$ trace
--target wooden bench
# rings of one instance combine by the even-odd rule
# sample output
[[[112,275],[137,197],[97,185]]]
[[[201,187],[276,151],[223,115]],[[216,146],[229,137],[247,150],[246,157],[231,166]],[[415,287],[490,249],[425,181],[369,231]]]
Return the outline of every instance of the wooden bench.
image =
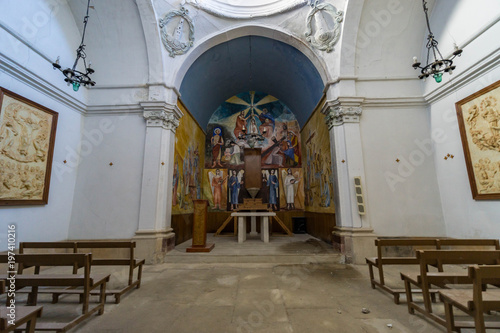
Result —
[[[399,304],[400,294],[406,293],[403,287],[398,289],[389,287],[385,283],[384,270],[384,266],[389,265],[418,265],[419,262],[413,252],[409,255],[405,257],[385,256],[384,249],[390,247],[401,247],[424,248],[437,249],[437,239],[421,238],[407,238],[409,239],[394,238],[390,239],[375,239],[375,245],[377,248],[377,257],[366,258],[366,262],[368,266],[371,285],[374,290],[377,286],[381,289],[393,295],[395,304]],[[374,267],[378,269],[378,281],[375,279],[374,272]]]
[[[432,309],[431,300],[431,293],[436,291],[431,289],[431,284],[440,288],[447,288],[451,285],[466,284],[471,284],[473,280],[463,271],[458,272],[450,271],[448,268],[443,271],[429,271],[429,266],[439,266],[443,268],[447,265],[469,265],[473,264],[490,265],[495,265],[500,264],[500,250],[464,250],[434,250],[421,251],[417,251],[417,258],[419,261],[420,273],[401,273],[401,278],[404,282],[409,314],[414,314],[416,310],[431,319],[444,326],[446,322],[443,318],[434,314]],[[413,301],[413,296],[412,285],[420,289],[422,294],[424,307]]]
[[[391,288],[385,284],[384,271],[384,266],[389,265],[418,265],[419,263],[416,257],[416,250],[427,249],[432,249],[436,250],[443,249],[485,249],[500,250],[499,240],[493,239],[452,239],[430,238],[389,238],[385,239],[375,239],[375,245],[377,248],[377,257],[365,258],[368,265],[371,285],[374,290],[377,286],[381,289],[393,295],[395,304],[399,304],[400,295],[406,292],[404,288]],[[406,256],[397,257],[393,256],[388,256],[384,254],[384,250],[391,247],[412,247],[411,253]],[[378,282],[374,277],[374,267],[378,268]],[[438,270],[442,270],[438,265]]]
[[[500,328],[500,322],[485,322],[484,317],[484,313],[494,310],[500,310],[500,289],[496,288],[490,289],[486,289],[486,284],[500,285],[500,265],[484,266],[480,266],[475,265],[468,268],[468,277],[473,281],[473,288],[469,290],[456,289],[439,291],[440,299],[445,303],[445,311],[447,332],[460,332],[460,328],[469,327],[475,327],[476,332],[484,333],[486,328],[496,328]],[[473,317],[475,321],[470,323],[460,323],[459,328],[455,323],[453,311],[454,306]]]
[[[96,312],[100,315],[104,312],[106,282],[109,280],[109,274],[91,274],[91,254],[85,254],[16,254],[15,259],[18,266],[18,273],[15,278],[15,284],[16,290],[27,287],[31,289],[28,298],[28,305],[36,305],[38,296],[39,287],[82,287],[82,314],[68,323],[38,323],[35,330],[47,330],[60,332],[64,332],[73,327]],[[79,269],[83,267],[83,274],[40,274],[40,267],[54,267],[56,266],[67,266]],[[89,302],[91,290],[99,289],[99,301],[97,305],[89,310]],[[30,267],[35,267],[35,274],[19,274],[25,269]],[[0,255],[0,263],[7,263],[8,255]],[[0,275],[0,280],[6,280],[8,275]],[[7,297],[7,303],[8,305],[11,297]]]
[[[88,252],[93,253],[92,262],[92,266],[128,266],[128,283],[125,287],[118,289],[111,289],[106,291],[106,296],[114,295],[116,304],[118,304],[122,295],[134,288],[140,288],[143,267],[145,260],[136,259],[134,255],[134,250],[137,244],[132,241],[68,241],[64,242],[24,242],[20,243],[20,253],[26,253],[26,250],[38,250],[43,249],[48,251],[58,249],[65,249],[74,253]],[[98,257],[95,250],[98,249],[108,249],[119,250],[123,249],[127,252],[126,256],[119,258],[106,258]],[[53,291],[53,302],[57,302],[60,294]],[[66,293],[78,293],[82,291],[74,290],[72,291],[66,291]],[[134,272],[137,268],[137,278],[134,280]],[[52,292],[50,289],[43,292]],[[92,292],[93,296],[98,292]]]
[[[16,306],[15,311],[15,315],[14,324],[10,323],[11,319],[8,315],[9,309],[5,307],[0,308],[0,332],[13,332],[20,329],[21,325],[27,333],[34,333],[37,320],[42,314],[42,306]]]

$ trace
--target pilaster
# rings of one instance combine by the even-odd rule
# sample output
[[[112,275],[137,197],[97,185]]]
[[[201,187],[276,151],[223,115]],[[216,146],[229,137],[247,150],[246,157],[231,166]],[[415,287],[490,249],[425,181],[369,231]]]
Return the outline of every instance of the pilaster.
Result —
[[[146,135],[140,207],[139,225],[134,239],[137,243],[137,254],[146,258],[146,263],[155,263],[162,262],[165,254],[175,246],[175,235],[172,231],[171,224],[172,202],[171,198],[172,188],[174,151],[175,147],[175,132],[179,124],[182,113],[177,106],[159,101],[149,101],[140,103],[143,110],[143,115],[146,122]]]
[[[325,116],[325,120],[329,128],[330,146],[335,178],[335,193],[336,227],[333,233],[334,244],[346,255],[347,261],[357,262],[359,258],[364,258],[367,247],[364,241],[370,239],[372,247],[374,237],[369,218],[369,210],[366,193],[365,175],[361,137],[360,122],[363,110],[361,104],[363,99],[350,97],[327,101],[323,107],[322,112]],[[359,212],[353,177],[360,177],[362,186],[365,210],[364,214]]]

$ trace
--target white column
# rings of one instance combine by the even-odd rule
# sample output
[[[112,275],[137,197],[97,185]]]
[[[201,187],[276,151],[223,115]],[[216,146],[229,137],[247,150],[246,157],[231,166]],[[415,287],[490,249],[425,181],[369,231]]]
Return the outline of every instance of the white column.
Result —
[[[175,244],[174,234],[171,227],[172,199],[172,187],[175,141],[175,133],[182,113],[177,106],[161,102],[152,101],[140,103],[144,111],[144,117],[146,121],[146,135],[141,193],[140,212],[138,229],[134,238],[137,242],[137,255],[141,254],[150,263],[155,263],[163,261],[163,257],[168,250],[172,249]]]
[[[374,236],[369,217],[369,210],[367,196],[360,126],[359,122],[362,114],[361,99],[357,98],[340,98],[333,101],[327,101],[321,112],[326,115],[326,121],[329,129],[330,143],[333,171],[335,178],[335,205],[336,227],[333,233],[334,241],[338,243],[342,252],[346,254],[346,261],[361,262],[366,251],[361,248],[373,247],[373,240]],[[357,201],[354,187],[354,177],[361,177],[366,215],[359,215]]]

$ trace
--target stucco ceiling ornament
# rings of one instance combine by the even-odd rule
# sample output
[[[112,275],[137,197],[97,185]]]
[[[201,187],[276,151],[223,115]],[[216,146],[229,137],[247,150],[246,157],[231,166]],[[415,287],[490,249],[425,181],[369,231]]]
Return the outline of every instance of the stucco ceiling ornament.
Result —
[[[194,30],[195,28],[192,19],[188,16],[189,12],[185,7],[181,7],[181,9],[167,13],[164,18],[159,20],[159,25],[161,29],[161,35],[162,41],[170,56],[173,57],[184,54],[194,45]],[[187,37],[184,33],[184,28],[186,22],[189,28],[189,33]]]
[[[311,2],[312,9],[307,18],[306,23],[307,29],[305,35],[308,42],[315,48],[322,51],[331,52],[333,48],[340,36],[340,24],[343,19],[343,12],[339,10],[339,12],[333,5],[326,3],[321,3],[317,0],[315,2]],[[328,24],[331,19],[333,22],[333,28],[330,28]],[[313,19],[315,19],[315,28],[313,32]]]
[[[251,19],[276,15],[281,14],[306,5],[310,0],[254,0],[250,1],[246,0],[186,0],[186,3],[194,7],[219,17],[233,19]]]

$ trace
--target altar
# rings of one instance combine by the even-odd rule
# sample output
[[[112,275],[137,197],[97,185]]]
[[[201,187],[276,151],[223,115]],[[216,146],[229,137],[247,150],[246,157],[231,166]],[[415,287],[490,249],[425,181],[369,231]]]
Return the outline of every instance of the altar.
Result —
[[[256,218],[257,216],[261,217],[261,226],[260,230],[261,240],[265,243],[269,243],[269,217],[275,217],[277,213],[265,211],[260,212],[258,211],[252,211],[248,212],[236,212],[231,214],[231,217],[238,217],[238,243],[243,243],[246,239],[247,235],[246,230],[246,217],[251,217],[251,228],[250,235],[257,235],[256,228]]]

